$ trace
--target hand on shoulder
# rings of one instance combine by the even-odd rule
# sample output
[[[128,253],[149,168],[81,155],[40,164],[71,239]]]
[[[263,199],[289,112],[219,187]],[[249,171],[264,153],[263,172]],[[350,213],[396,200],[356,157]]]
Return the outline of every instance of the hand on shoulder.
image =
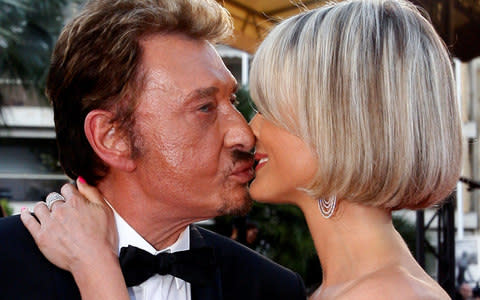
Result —
[[[117,235],[113,213],[97,189],[78,180],[78,191],[72,184],[67,184],[62,187],[61,192],[66,201],[56,201],[50,208],[43,202],[38,202],[34,209],[34,217],[29,211],[22,211],[21,218],[25,226],[32,235],[37,245],[46,258],[59,267],[72,272],[77,266],[81,267],[88,264],[94,264],[96,259],[116,258],[118,249]]]
[[[129,298],[118,260],[117,254],[118,246],[118,238],[113,213],[98,190],[80,179],[77,181],[78,191],[72,184],[67,184],[62,187],[61,192],[66,201],[51,202],[48,206],[43,202],[38,203],[34,209],[35,216],[25,210],[21,213],[21,220],[33,237],[40,250],[48,260],[60,268],[70,271],[79,287],[82,299],[128,300]]]

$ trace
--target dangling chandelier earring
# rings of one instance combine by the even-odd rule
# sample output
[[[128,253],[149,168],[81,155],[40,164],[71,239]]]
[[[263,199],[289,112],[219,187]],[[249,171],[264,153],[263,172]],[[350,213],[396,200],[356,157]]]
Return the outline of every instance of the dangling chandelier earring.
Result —
[[[335,210],[337,201],[336,196],[333,196],[326,200],[324,199],[318,199],[318,206],[323,217],[327,219],[331,217],[333,214]]]

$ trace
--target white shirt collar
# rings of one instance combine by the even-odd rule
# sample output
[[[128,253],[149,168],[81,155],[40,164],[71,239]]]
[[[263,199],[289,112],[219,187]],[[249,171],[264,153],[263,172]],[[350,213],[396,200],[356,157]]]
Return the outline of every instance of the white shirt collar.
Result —
[[[181,251],[190,250],[190,233],[189,226],[182,232],[176,242],[170,246],[161,250],[157,250],[149,243],[128,224],[115,210],[111,205],[107,202],[113,210],[117,229],[118,233],[118,255],[122,247],[126,247],[129,245],[131,245],[144,250],[154,255],[163,252],[167,252],[171,253]],[[181,289],[185,283],[185,281],[179,278],[175,277],[175,280],[177,289]]]

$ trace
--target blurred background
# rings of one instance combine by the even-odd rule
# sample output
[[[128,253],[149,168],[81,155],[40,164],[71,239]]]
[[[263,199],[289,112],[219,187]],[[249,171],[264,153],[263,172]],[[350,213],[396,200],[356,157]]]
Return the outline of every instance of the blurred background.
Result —
[[[42,201],[49,192],[57,190],[68,180],[58,162],[52,111],[43,91],[51,52],[61,28],[70,17],[80,10],[84,0],[0,0],[0,215],[18,214],[21,207],[33,207],[36,201]],[[451,51],[458,92],[458,103],[462,114],[465,157],[462,164],[463,172],[456,191],[447,199],[444,206],[419,212],[401,211],[395,213],[393,221],[419,262],[454,298],[467,299],[480,295],[480,268],[478,264],[480,207],[480,150],[478,142],[478,127],[480,116],[480,0],[414,0],[413,2],[423,8]],[[315,289],[321,282],[321,268],[301,212],[296,207],[256,204],[247,217],[221,217],[203,222],[202,225],[234,239],[301,274],[309,290]],[[248,90],[249,65],[256,48],[270,28],[282,19],[307,9],[325,5],[325,0],[226,0],[220,1],[231,13],[235,26],[235,38],[227,45],[220,45],[216,48],[242,88],[238,91],[239,109],[248,121],[254,114]]]

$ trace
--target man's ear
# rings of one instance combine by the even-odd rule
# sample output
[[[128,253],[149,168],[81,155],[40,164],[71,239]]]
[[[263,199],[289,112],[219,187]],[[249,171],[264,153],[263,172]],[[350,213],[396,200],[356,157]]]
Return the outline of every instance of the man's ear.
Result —
[[[86,116],[84,124],[84,130],[88,141],[96,154],[110,167],[129,172],[135,170],[136,164],[132,157],[132,153],[131,144],[127,135],[122,132],[115,125],[115,123],[111,122],[113,115],[111,112],[100,110],[92,110]]]

